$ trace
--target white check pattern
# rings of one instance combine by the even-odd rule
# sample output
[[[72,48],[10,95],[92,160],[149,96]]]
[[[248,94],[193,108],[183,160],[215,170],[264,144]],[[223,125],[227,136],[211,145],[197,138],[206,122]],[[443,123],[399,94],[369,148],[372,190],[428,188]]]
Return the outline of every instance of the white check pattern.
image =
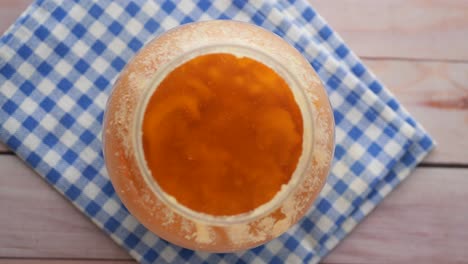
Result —
[[[255,261],[270,263],[318,262],[333,248],[393,189],[400,183],[433,147],[433,141],[387,90],[361,62],[319,15],[304,0],[278,1],[214,1],[196,0],[134,1],[89,0],[75,1],[44,0],[34,2],[0,40],[0,139],[119,244],[126,248],[135,259],[143,263],[164,262],[210,263],[223,261],[227,263],[247,263]],[[207,19],[235,19],[257,24],[279,35],[296,47],[310,62],[326,86],[334,112],[336,124],[336,148],[333,168],[319,199],[304,218],[287,233],[267,244],[248,251],[229,254],[211,254],[191,251],[167,243],[150,232],[130,215],[116,195],[105,170],[101,147],[101,126],[105,104],[112,85],[122,68],[145,43],[165,31],[180,24]]]

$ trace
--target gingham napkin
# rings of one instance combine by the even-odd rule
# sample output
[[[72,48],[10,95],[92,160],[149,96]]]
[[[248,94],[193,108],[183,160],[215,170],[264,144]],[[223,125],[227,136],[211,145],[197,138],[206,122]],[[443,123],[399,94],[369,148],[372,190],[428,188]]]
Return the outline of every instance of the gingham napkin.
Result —
[[[193,263],[224,261],[242,263],[258,260],[268,262],[317,262],[333,248],[390,192],[404,179],[433,146],[433,141],[349,49],[327,24],[304,0],[272,2],[258,1],[166,1],[70,1],[48,0],[34,2],[0,40],[0,139],[119,244],[123,246],[137,260],[145,263],[186,261]],[[208,19],[234,19],[257,24],[279,35],[292,44],[308,59],[326,85],[334,111],[336,126],[336,148],[333,168],[320,197],[304,218],[287,233],[267,244],[248,251],[231,254],[212,254],[190,251],[165,242],[150,232],[128,213],[116,195],[107,175],[101,149],[101,125],[106,101],[116,77],[133,55],[149,40],[175,26],[188,22]]]

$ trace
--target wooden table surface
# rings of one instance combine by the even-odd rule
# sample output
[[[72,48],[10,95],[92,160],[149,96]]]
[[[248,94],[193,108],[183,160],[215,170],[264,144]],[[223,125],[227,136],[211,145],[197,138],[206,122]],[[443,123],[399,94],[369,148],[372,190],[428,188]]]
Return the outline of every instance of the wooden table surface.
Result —
[[[309,0],[320,13],[398,98],[425,127],[437,141],[438,146],[407,180],[403,183],[333,251],[325,258],[324,263],[468,263],[468,35],[468,0]],[[0,145],[0,263],[83,263],[87,264],[134,263],[130,256],[77,210],[57,192],[4,147]],[[4,31],[32,0],[0,0],[0,32]]]

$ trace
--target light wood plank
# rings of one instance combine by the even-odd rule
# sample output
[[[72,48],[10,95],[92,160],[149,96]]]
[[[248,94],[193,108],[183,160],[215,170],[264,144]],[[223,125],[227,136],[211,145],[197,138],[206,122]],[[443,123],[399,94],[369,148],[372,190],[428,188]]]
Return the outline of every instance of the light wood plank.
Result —
[[[0,213],[0,257],[27,257],[82,258],[97,258],[127,259],[131,257],[117,245],[71,204],[15,156],[0,155]]]
[[[329,0],[325,1],[315,0],[308,0],[312,5],[329,23],[359,56],[372,57],[434,59],[464,61],[468,60],[468,1],[460,0],[370,0]]]
[[[0,142],[0,153],[8,152],[9,153],[11,152],[6,146],[3,142]]]
[[[338,263],[465,263],[468,258],[467,244],[468,238],[468,193],[466,189],[468,182],[468,169],[434,169],[418,168],[415,173],[386,199],[368,218],[325,259],[325,262]]]
[[[434,138],[438,145],[425,162],[448,163],[457,163],[468,164],[467,152],[468,144],[466,137],[468,133],[468,63],[425,62],[390,60],[365,60],[365,62],[381,80],[396,96],[402,104],[427,130]]]
[[[371,263],[395,260],[394,262],[407,262],[411,260],[424,263],[428,260],[453,260],[468,259],[468,252],[464,250],[468,236],[468,195],[465,189],[468,184],[468,169],[437,169],[419,168],[406,182],[386,199],[342,245],[327,258],[328,263]],[[9,213],[0,215],[0,257],[59,258],[130,259],[128,255],[114,244],[104,233],[100,231],[34,173],[20,162],[15,156],[0,156],[0,211]]]
[[[0,3],[0,34],[3,34],[9,27],[17,18],[33,1],[31,0],[1,0]]]

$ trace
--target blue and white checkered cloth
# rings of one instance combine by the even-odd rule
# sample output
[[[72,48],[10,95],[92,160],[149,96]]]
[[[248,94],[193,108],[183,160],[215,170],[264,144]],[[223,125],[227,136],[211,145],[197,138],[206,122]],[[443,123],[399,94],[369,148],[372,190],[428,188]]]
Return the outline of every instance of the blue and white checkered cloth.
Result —
[[[214,262],[244,263],[259,260],[269,263],[317,262],[329,252],[390,192],[402,181],[433,147],[433,141],[326,23],[304,0],[269,2],[257,0],[213,1],[200,0],[134,1],[89,0],[75,1],[44,0],[34,2],[0,40],[0,139],[119,244],[129,251],[134,258],[144,263],[187,261],[191,263]],[[128,213],[116,195],[107,175],[101,149],[101,127],[107,97],[118,74],[137,51],[152,38],[180,24],[207,19],[234,19],[257,24],[279,35],[292,44],[308,59],[326,85],[336,120],[336,148],[333,168],[319,199],[304,218],[287,233],[267,244],[248,251],[229,254],[211,254],[191,251],[167,243],[150,232]]]

